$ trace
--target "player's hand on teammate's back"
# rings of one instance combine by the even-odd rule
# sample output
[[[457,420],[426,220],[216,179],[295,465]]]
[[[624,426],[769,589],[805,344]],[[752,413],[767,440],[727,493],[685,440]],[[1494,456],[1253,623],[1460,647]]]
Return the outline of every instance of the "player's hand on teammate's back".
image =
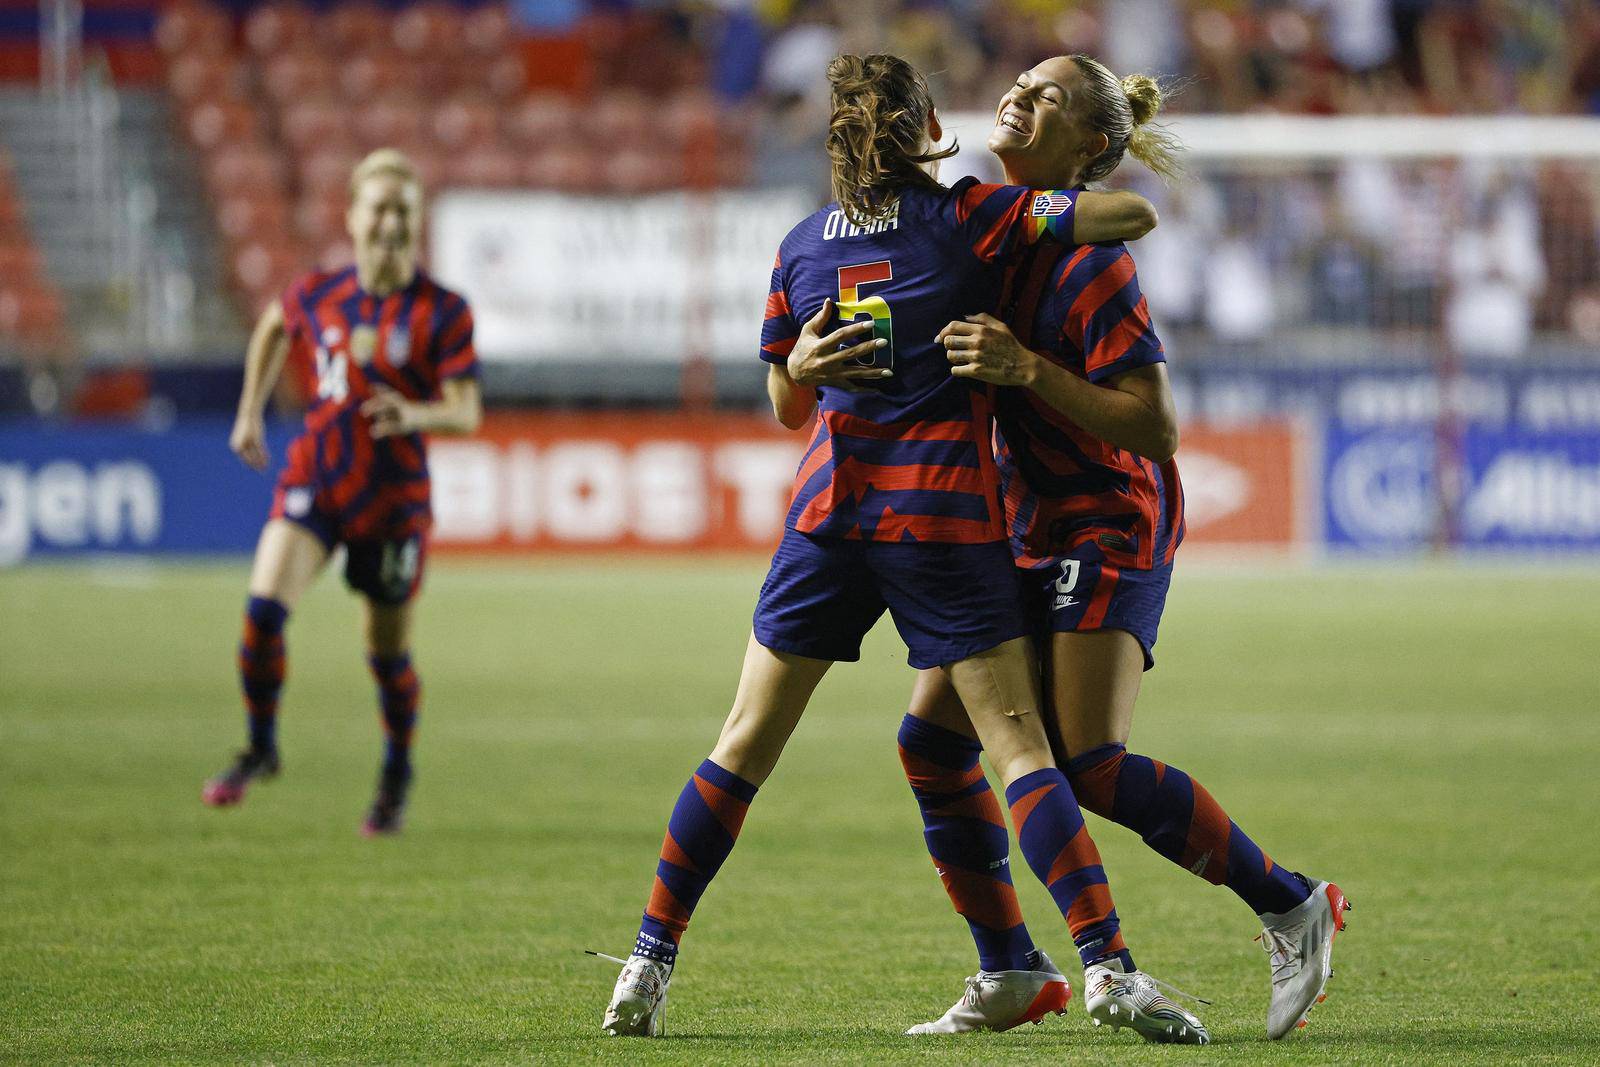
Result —
[[[952,376],[973,378],[996,385],[1028,387],[1033,381],[1040,357],[1021,344],[1005,323],[987,314],[980,314],[949,323],[936,337],[936,341],[946,348]]]
[[[360,413],[369,419],[372,436],[376,438],[407,434],[417,429],[414,406],[396,391],[385,387],[375,387],[372,396],[361,405]]]
[[[892,370],[860,364],[873,358],[877,350],[887,346],[887,340],[872,338],[873,323],[869,321],[851,323],[825,335],[820,333],[834,317],[835,309],[832,299],[826,299],[818,313],[805,323],[787,359],[787,371],[794,382],[800,385],[857,388],[853,383],[864,380],[880,380],[894,376]]]
[[[255,417],[240,416],[236,420],[230,434],[229,447],[248,466],[258,471],[265,470],[270,460],[270,453],[266,445],[263,421],[259,416]]]

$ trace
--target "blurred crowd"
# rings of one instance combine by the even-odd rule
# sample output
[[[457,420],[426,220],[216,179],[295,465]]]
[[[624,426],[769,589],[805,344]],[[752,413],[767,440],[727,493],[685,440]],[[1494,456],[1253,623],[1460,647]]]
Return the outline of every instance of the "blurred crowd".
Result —
[[[1511,358],[1527,352],[1537,331],[1589,346],[1600,344],[1600,238],[1595,167],[1545,161],[1536,165],[1352,160],[1333,165],[1294,164],[1263,170],[1204,169],[1203,178],[1156,194],[1163,205],[1162,223],[1135,251],[1154,314],[1170,331],[1188,330],[1232,348],[1294,340],[1302,351],[1322,345],[1329,357],[1348,358],[1360,351],[1351,336],[1381,329],[1401,343],[1410,338],[1425,359],[1434,340],[1447,340],[1450,350],[1468,358]]]
[[[563,32],[594,16],[626,19],[633,27],[627,62],[597,74],[656,86],[674,78],[707,79],[726,100],[760,97],[773,104],[824,93],[820,70],[839,51],[893,51],[931,74],[937,100],[948,109],[991,105],[1015,73],[1050,55],[1081,51],[1097,55],[1118,73],[1144,72],[1189,84],[1177,107],[1206,112],[1374,113],[1600,112],[1600,7],[1591,0],[588,0],[515,0],[523,23],[538,32]]]

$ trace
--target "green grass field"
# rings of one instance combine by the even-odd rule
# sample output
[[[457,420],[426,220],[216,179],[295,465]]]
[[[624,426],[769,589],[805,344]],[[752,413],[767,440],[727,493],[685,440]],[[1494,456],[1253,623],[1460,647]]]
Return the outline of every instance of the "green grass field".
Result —
[[[975,964],[969,940],[930,867],[893,741],[911,679],[891,628],[875,631],[861,664],[840,666],[824,685],[686,939],[664,1041],[601,1039],[597,1027],[615,972],[580,951],[627,952],[649,884],[666,814],[686,775],[709,749],[731,695],[761,564],[622,561],[530,563],[436,562],[422,606],[416,658],[425,683],[418,784],[404,837],[370,842],[357,834],[381,746],[352,597],[325,579],[293,620],[281,735],[286,771],[233,811],[204,810],[198,787],[241,742],[232,664],[245,570],[241,562],[142,569],[50,566],[0,573],[0,1060],[11,1062],[624,1062],[631,1063],[1168,1062],[1594,1062],[1600,1059],[1600,834],[1600,574],[1596,568],[1390,567],[1242,570],[1182,566],[1136,722],[1134,747],[1189,770],[1276,859],[1341,883],[1356,906],[1336,954],[1337,977],[1309,1029],[1270,1047],[1262,1034],[1267,970],[1252,917],[1235,899],[1159,859],[1123,829],[1093,821],[1129,940],[1145,969],[1213,999],[1208,1049],[1145,1047],[1136,1036],[1092,1031],[1076,994],[1069,1017],[1004,1035],[910,1040],[899,1031],[948,1007]],[[1037,941],[1065,963],[1073,952],[1047,896],[1017,863],[1018,886]]]

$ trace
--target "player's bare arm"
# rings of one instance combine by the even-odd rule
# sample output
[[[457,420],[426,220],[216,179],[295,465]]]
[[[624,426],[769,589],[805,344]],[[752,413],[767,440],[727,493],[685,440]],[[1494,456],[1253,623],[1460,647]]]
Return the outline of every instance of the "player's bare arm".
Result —
[[[1050,405],[1091,434],[1111,444],[1157,462],[1164,462],[1174,456],[1178,443],[1177,416],[1164,363],[1132,369],[1101,385],[1089,382],[1021,344],[1006,324],[988,315],[978,315],[948,325],[938,335],[952,365],[951,375],[1032,390]]]
[[[230,449],[254,470],[264,470],[270,459],[264,432],[264,407],[284,364],[288,350],[284,313],[280,302],[272,301],[260,316],[249,340],[246,354],[244,380],[234,425],[230,434]]]
[[[362,404],[361,413],[369,419],[373,438],[380,438],[417,432],[451,435],[462,435],[474,433],[482,422],[481,388],[474,379],[449,379],[442,383],[440,399],[432,401],[413,401],[386,387],[375,388],[373,396]]]
[[[1152,231],[1159,223],[1159,217],[1153,204],[1141,195],[1125,190],[1112,191],[1086,191],[1078,194],[1074,219],[1073,238],[1076,243],[1087,244],[1115,241],[1135,241]]]

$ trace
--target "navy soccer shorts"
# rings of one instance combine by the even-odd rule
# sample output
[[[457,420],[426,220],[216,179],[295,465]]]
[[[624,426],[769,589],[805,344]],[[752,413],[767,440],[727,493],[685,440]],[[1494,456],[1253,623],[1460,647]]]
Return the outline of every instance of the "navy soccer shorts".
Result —
[[[1023,612],[1017,571],[1006,543],[883,542],[814,537],[787,528],[762,588],[754,616],[755,638],[768,649],[817,659],[852,662],[859,660],[861,640],[887,609],[907,647],[910,666],[921,669],[954,663],[1031,632]]]
[[[1154,666],[1153,650],[1171,579],[1172,563],[1147,570],[1119,567],[1104,560],[1101,549],[1089,542],[1062,556],[1057,556],[1034,568],[1020,570],[1028,616],[1041,639],[1055,632],[1088,632],[1112,629],[1126,631],[1136,638],[1143,650],[1146,671]]]

